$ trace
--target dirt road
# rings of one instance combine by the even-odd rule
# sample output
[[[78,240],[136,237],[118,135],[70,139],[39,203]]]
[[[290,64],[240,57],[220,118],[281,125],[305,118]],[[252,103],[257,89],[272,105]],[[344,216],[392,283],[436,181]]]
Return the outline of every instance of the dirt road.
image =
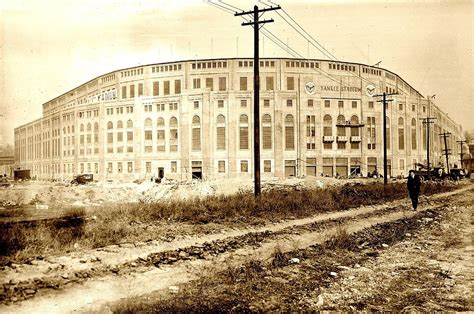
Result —
[[[406,200],[377,206],[364,207],[342,212],[320,215],[304,219],[288,221],[257,228],[233,230],[198,238],[188,237],[169,242],[152,241],[148,243],[137,243],[119,246],[111,246],[95,250],[73,252],[61,257],[34,261],[29,265],[12,265],[0,273],[0,281],[3,285],[5,301],[0,307],[0,312],[39,312],[44,313],[101,310],[108,305],[118,301],[148,294],[157,291],[167,290],[196,278],[206,269],[218,271],[223,268],[243,264],[249,260],[269,261],[274,253],[276,245],[281,252],[290,252],[324,242],[333,234],[343,226],[349,233],[355,233],[382,223],[386,223],[413,217],[416,213],[408,211],[409,205]],[[473,197],[472,185],[460,190],[436,195],[424,200],[419,211],[426,211]]]

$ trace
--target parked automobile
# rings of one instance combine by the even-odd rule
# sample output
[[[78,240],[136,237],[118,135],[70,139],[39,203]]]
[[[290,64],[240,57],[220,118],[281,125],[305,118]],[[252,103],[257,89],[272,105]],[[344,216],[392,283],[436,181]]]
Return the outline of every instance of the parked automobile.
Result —
[[[91,174],[79,174],[81,175],[77,175],[71,182],[73,184],[80,185],[78,184],[82,185],[86,184],[90,182],[93,182],[93,175]]]

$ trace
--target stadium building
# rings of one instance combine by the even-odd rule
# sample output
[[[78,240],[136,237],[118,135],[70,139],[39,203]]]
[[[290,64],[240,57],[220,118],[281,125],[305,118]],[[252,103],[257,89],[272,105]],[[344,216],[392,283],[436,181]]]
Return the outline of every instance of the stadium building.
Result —
[[[124,180],[128,181],[148,179],[154,175],[179,180],[189,179],[193,176],[205,178],[252,177],[253,132],[253,59],[238,58],[182,61],[147,65],[119,70],[98,77],[43,104],[43,117],[15,129],[15,167],[31,170],[32,175],[39,179],[69,179],[78,174],[93,173],[96,180]],[[398,75],[386,69],[356,63],[280,58],[261,59],[260,66],[261,98],[261,162],[262,176],[343,176],[373,173],[376,169],[383,174],[383,159],[382,104],[372,94],[397,92],[387,107],[388,169],[390,176],[405,174],[418,163],[426,163],[426,128],[421,119],[429,116],[437,118],[430,127],[430,148],[432,165],[444,164],[444,141],[438,135],[444,131],[453,133],[448,139],[451,167],[460,162],[457,141],[462,138],[462,128],[435,105],[432,99],[424,97]]]

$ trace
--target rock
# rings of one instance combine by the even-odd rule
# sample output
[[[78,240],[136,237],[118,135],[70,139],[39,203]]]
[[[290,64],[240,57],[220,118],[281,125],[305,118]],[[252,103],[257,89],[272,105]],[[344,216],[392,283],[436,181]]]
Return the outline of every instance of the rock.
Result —
[[[300,263],[300,259],[298,258],[291,258],[289,261],[290,264],[298,264]]]
[[[132,262],[129,264],[133,267],[136,267],[137,265],[137,263],[136,262]]]
[[[412,236],[411,233],[406,233],[406,235],[405,233],[406,237],[411,237]]]
[[[349,270],[350,268],[346,266],[337,266],[338,269],[345,270]]]
[[[15,285],[19,284],[19,281],[15,279],[11,279],[9,282],[10,285]]]
[[[423,220],[422,221],[426,223],[428,223],[434,220],[433,218],[425,217],[421,219]]]
[[[73,246],[75,249],[81,248],[80,247],[79,243],[75,242]]]
[[[322,307],[324,304],[324,299],[322,295],[318,295],[318,300],[316,304],[317,307]]]
[[[335,278],[337,277],[337,273],[335,272],[331,272],[329,273],[330,275],[331,276]]]
[[[62,277],[64,279],[68,279],[69,277],[69,275],[67,274],[63,274]]]
[[[87,263],[87,259],[83,258],[81,260],[80,258],[80,263]]]
[[[360,268],[361,266],[359,264],[355,264],[354,267],[355,268]]]
[[[178,256],[181,258],[188,258],[189,256],[189,254],[187,252],[181,251]]]
[[[177,294],[179,291],[179,287],[177,286],[170,286],[169,288],[169,292],[175,294]]]
[[[355,276],[352,275],[347,278],[350,280],[356,279],[355,278]]]
[[[386,244],[384,243],[383,242],[382,247],[387,248],[390,246]]]

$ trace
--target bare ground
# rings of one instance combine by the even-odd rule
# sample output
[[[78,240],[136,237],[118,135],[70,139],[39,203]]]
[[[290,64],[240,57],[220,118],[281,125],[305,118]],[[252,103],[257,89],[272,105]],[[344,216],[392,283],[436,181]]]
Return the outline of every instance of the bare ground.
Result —
[[[156,241],[119,246],[111,246],[95,250],[73,252],[65,256],[32,261],[29,265],[12,265],[0,272],[0,280],[4,288],[4,300],[0,311],[15,312],[58,312],[102,310],[112,309],[117,301],[124,300],[133,304],[141,304],[143,296],[156,291],[160,296],[171,286],[174,293],[177,285],[181,285],[185,292],[190,281],[212,278],[212,274],[256,260],[262,263],[268,263],[274,260],[275,246],[282,253],[311,248],[314,244],[323,243],[343,226],[350,233],[364,232],[381,223],[388,223],[413,217],[415,213],[407,211],[408,201],[398,201],[388,204],[360,208],[344,212],[317,216],[254,228],[226,230],[221,233],[207,235],[203,237],[184,237],[170,242]],[[346,299],[354,300],[363,296],[357,287],[366,287],[367,283],[360,279],[355,274],[346,276],[353,291],[341,284],[345,277],[337,271],[338,278],[335,285],[329,284],[322,293],[318,290],[317,295],[307,294],[298,298],[304,304],[314,304],[317,308],[340,309],[345,307],[366,308],[370,300],[379,298],[370,294],[359,303],[347,303]],[[462,204],[456,207],[465,215],[470,215],[471,208],[464,206],[474,198],[470,186],[461,190],[431,197],[422,204],[422,212],[435,208],[445,208],[444,203]],[[397,278],[397,271],[389,269],[391,264],[380,259],[386,252],[396,254],[396,249],[402,249],[396,255],[388,257],[403,261],[421,255],[408,251],[408,247],[398,248],[404,241],[382,252],[368,268],[375,274],[389,274],[389,278]],[[382,283],[391,282],[386,288],[374,278],[368,283],[375,284],[374,291],[391,291],[400,285],[396,281],[380,278]],[[454,263],[464,271],[465,267],[456,261],[452,254],[444,257],[448,263]],[[426,259],[420,256],[416,266],[422,267]],[[417,245],[413,249],[417,253],[423,253],[424,248]],[[470,226],[454,225],[470,233]],[[464,275],[461,279],[472,279],[472,273]],[[455,236],[448,241],[460,243]],[[304,263],[298,264],[287,267],[302,267]],[[413,272],[402,272],[405,277]],[[278,294],[270,298],[278,300]],[[206,270],[212,271],[202,277]],[[446,212],[456,209],[449,207]],[[443,244],[450,249],[454,246]],[[449,220],[447,230],[451,230]],[[425,267],[435,267],[428,263]],[[350,272],[350,268],[341,270]],[[308,305],[302,309],[312,308]],[[381,262],[375,263],[378,258]]]

